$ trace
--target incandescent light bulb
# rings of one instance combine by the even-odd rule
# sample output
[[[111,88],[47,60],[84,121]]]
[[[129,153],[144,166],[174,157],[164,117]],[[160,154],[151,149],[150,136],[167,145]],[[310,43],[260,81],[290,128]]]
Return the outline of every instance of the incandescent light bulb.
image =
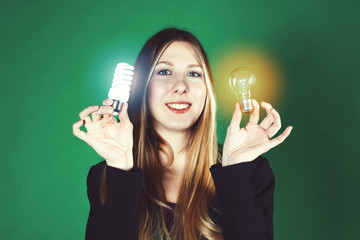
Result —
[[[231,73],[229,79],[229,84],[237,99],[240,103],[242,112],[251,112],[253,111],[253,107],[251,101],[252,96],[253,98],[253,91],[255,86],[256,80],[255,76],[251,70],[247,68],[243,67],[241,67],[234,69]]]
[[[123,104],[127,102],[129,98],[130,94],[130,85],[131,87],[133,77],[131,76],[134,74],[133,69],[134,71],[134,67],[126,63],[119,63],[116,68],[115,71],[112,85],[110,89],[109,88],[108,98],[113,99],[113,106],[114,110],[113,115],[118,115],[122,108]]]

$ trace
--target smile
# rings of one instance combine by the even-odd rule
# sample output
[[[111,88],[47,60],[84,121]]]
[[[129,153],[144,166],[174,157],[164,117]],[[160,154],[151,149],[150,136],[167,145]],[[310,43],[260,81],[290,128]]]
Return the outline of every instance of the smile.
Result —
[[[183,103],[167,103],[166,105],[172,112],[177,113],[184,113],[188,111],[190,109],[191,105],[190,103],[185,103],[181,102]]]

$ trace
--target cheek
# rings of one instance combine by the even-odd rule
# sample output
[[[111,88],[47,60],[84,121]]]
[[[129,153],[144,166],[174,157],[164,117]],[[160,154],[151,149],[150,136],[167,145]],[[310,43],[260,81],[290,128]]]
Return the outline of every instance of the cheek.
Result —
[[[195,96],[197,101],[201,102],[203,104],[205,102],[206,94],[206,86],[204,84],[197,86],[194,90],[194,96]]]
[[[147,93],[148,91],[148,99],[147,99],[149,103],[151,103],[155,95],[155,92],[156,88],[153,83],[150,82],[148,86]]]
[[[152,81],[154,82],[150,82],[148,88],[148,98],[149,104],[150,106],[159,104],[160,101],[167,95],[169,90],[168,89],[167,85],[161,82],[157,81]]]
[[[159,94],[160,94],[165,91],[163,89],[159,84],[154,81],[155,82],[150,82],[148,88],[148,93],[150,102],[151,100],[153,101],[159,98]]]

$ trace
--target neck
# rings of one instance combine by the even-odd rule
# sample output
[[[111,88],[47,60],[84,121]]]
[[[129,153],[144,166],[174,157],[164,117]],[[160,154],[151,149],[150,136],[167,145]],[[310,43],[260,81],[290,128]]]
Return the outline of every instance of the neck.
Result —
[[[186,165],[186,156],[187,152],[186,151],[182,151],[188,142],[189,135],[189,131],[172,131],[165,129],[156,129],[158,133],[165,141],[169,143],[171,147],[174,154],[174,161],[172,165],[167,169],[167,172],[171,172],[171,173],[176,175],[180,174],[181,176]],[[160,153],[160,159],[162,162],[162,166],[166,166],[168,162],[168,160],[164,154]]]
[[[188,142],[189,137],[189,133],[186,131],[169,131],[165,129],[161,129],[163,130],[157,130],[158,134],[165,140],[169,143],[174,153],[174,155],[175,159],[177,155],[180,154],[181,154],[181,150],[185,147]]]
[[[162,182],[165,193],[166,201],[176,203],[178,199],[178,197],[186,165],[186,159],[187,151],[181,151],[188,142],[188,132],[182,131],[177,132],[162,130],[157,130],[158,134],[165,140],[169,143],[174,153],[174,160],[173,164],[162,173]],[[164,154],[160,153],[160,159],[164,167],[168,164],[168,160]]]

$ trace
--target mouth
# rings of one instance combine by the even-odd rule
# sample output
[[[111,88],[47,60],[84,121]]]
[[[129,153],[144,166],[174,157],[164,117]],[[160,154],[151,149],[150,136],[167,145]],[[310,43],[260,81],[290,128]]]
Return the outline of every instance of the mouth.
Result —
[[[166,105],[169,109],[170,110],[175,113],[181,113],[179,114],[187,112],[190,108],[192,104],[188,102],[172,102],[170,103],[166,103]]]

